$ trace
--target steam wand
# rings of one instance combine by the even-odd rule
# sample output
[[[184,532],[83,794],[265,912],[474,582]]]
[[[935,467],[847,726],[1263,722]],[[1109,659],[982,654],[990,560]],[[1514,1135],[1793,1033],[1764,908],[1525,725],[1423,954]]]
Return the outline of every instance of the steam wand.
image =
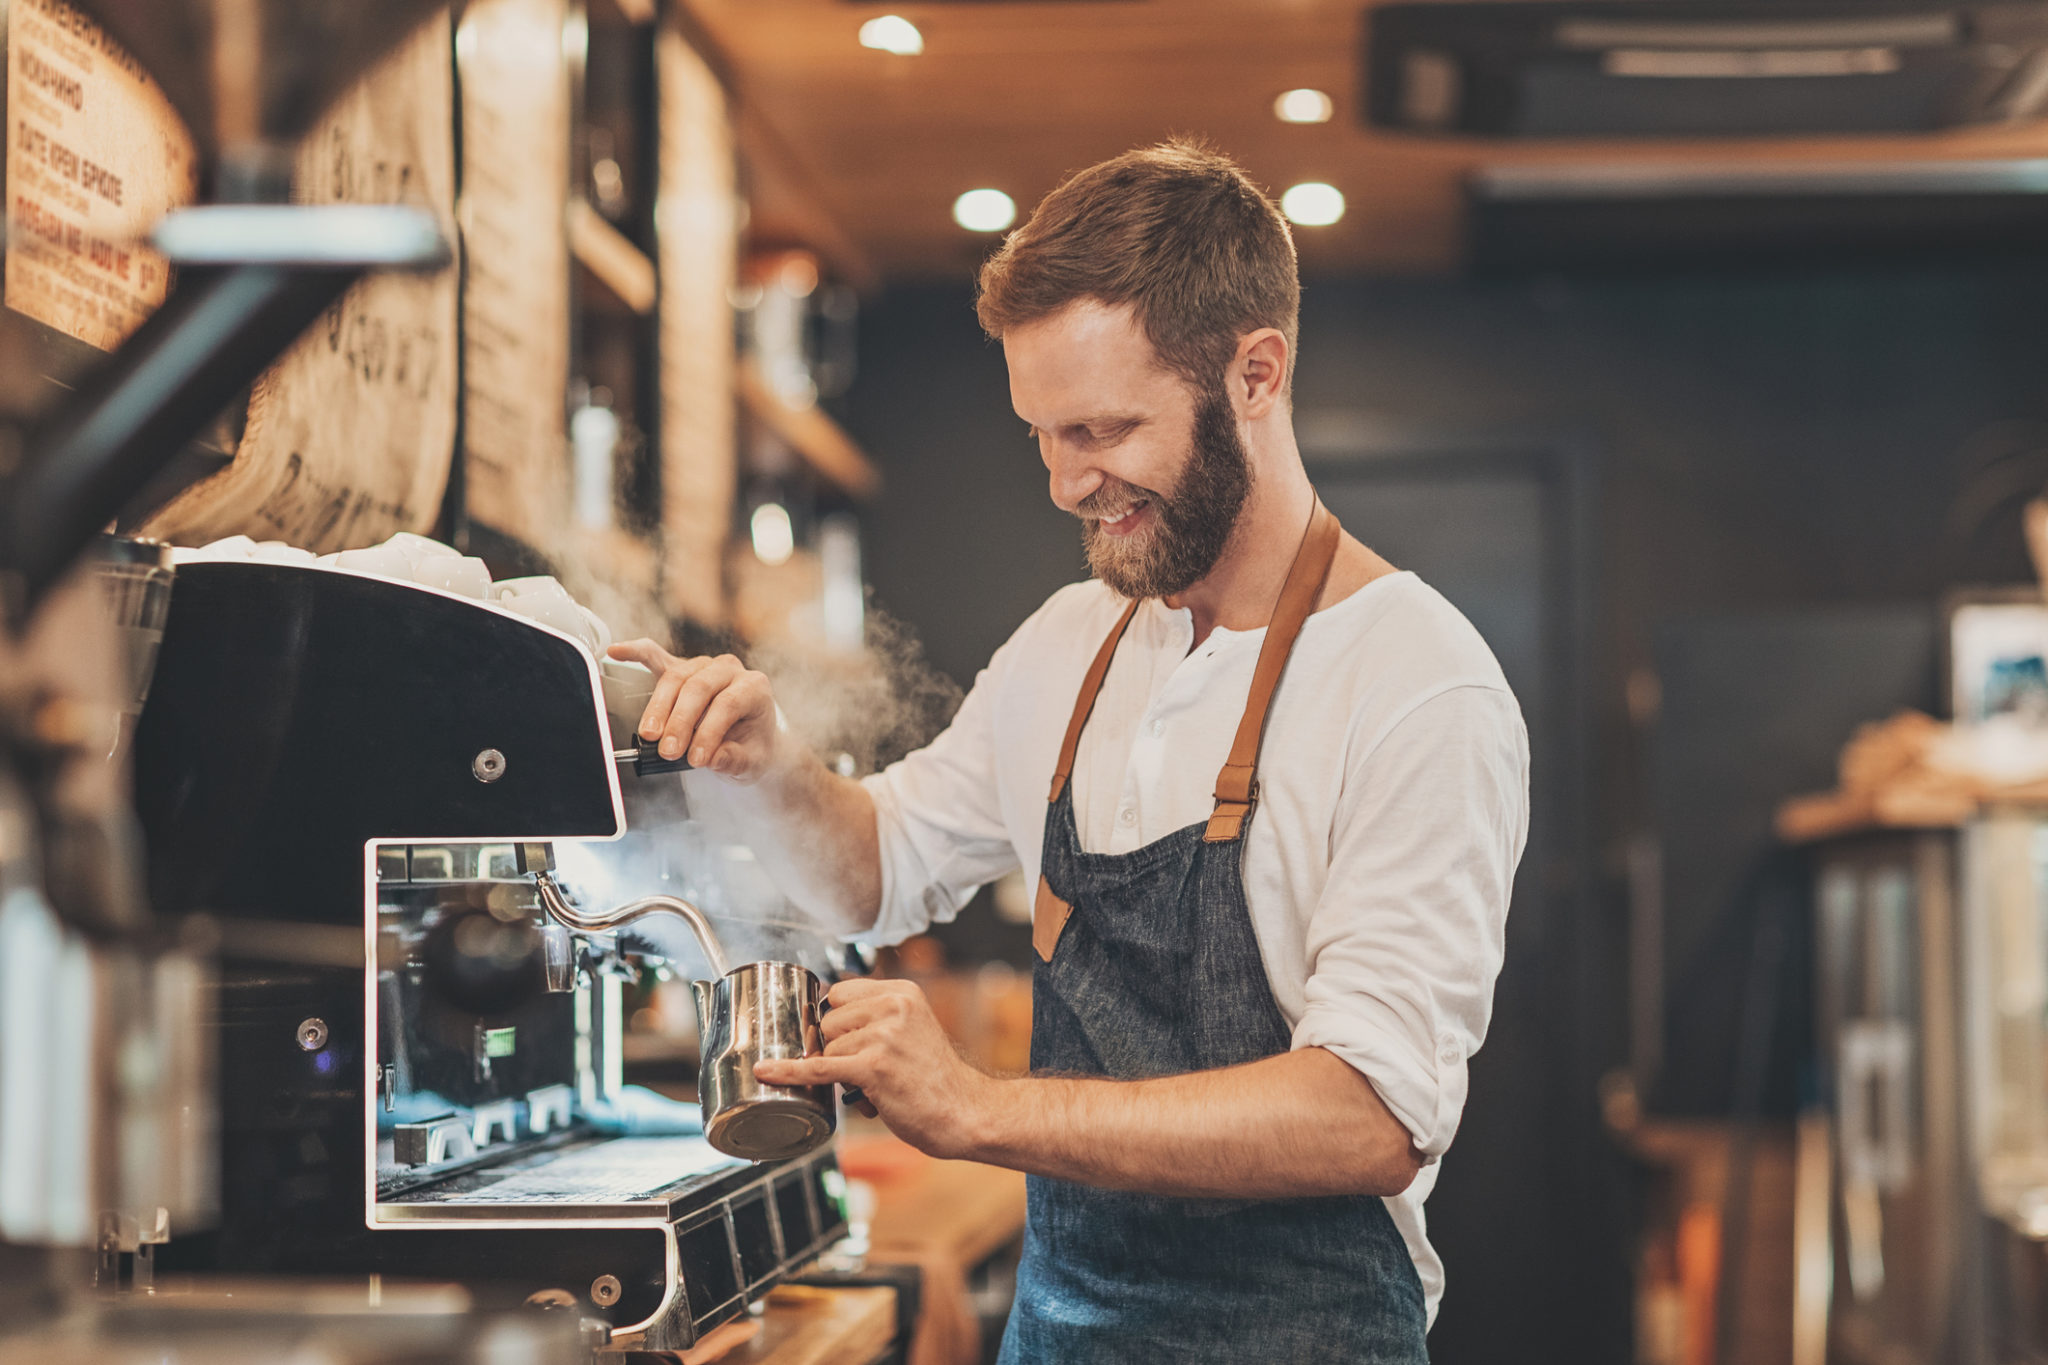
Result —
[[[711,968],[714,979],[723,979],[729,972],[726,957],[705,915],[695,906],[676,897],[656,895],[633,900],[601,914],[587,914],[571,905],[549,870],[537,870],[534,874],[543,906],[553,920],[574,931],[585,933],[598,933],[611,931],[652,915],[665,914],[682,919],[692,931]]]

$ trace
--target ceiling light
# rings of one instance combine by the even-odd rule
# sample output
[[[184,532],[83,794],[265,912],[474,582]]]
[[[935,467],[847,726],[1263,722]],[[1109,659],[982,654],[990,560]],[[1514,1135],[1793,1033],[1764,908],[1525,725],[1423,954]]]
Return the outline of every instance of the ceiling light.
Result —
[[[923,50],[922,35],[915,25],[901,16],[892,14],[876,17],[863,23],[859,31],[859,41],[863,47],[907,56],[920,54]]]
[[[1281,208],[1286,217],[1297,225],[1312,227],[1328,226],[1341,220],[1346,208],[1344,197],[1334,186],[1320,182],[1304,182],[1291,187],[1281,196]]]
[[[1299,88],[1284,92],[1275,99],[1274,112],[1281,121],[1292,124],[1318,124],[1327,122],[1333,117],[1334,105],[1332,98],[1324,91],[1309,88]]]
[[[953,204],[953,218],[959,226],[970,231],[987,233],[1003,231],[1016,220],[1016,206],[1010,196],[998,189],[980,188],[962,193]]]

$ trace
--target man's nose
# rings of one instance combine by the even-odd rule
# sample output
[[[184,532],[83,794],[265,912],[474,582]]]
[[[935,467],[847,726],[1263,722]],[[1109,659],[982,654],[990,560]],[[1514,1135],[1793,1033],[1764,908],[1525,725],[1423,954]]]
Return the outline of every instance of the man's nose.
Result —
[[[1048,450],[1044,455],[1049,474],[1049,490],[1051,499],[1062,511],[1074,513],[1082,501],[1102,486],[1105,480],[1102,472],[1084,460],[1072,458],[1056,450]]]

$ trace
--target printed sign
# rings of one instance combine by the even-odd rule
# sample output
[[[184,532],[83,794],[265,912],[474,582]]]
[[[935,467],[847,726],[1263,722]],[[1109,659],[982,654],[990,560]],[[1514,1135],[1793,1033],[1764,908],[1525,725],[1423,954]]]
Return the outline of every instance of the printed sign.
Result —
[[[99,349],[112,350],[163,302],[168,280],[167,264],[141,241],[164,212],[192,201],[197,186],[193,140],[152,78],[94,22],[64,0],[15,0],[7,7],[6,182],[4,304]]]
[[[429,276],[378,274],[358,284],[258,381],[250,400],[246,430],[230,467],[187,490],[148,522],[145,533],[188,545],[238,533],[323,551],[373,544],[400,530],[426,532],[437,520],[450,466],[456,421],[458,272],[451,268]],[[295,172],[295,196],[304,203],[403,203],[431,208],[453,238],[453,85],[449,25],[445,17],[430,22],[367,76],[303,141]]]

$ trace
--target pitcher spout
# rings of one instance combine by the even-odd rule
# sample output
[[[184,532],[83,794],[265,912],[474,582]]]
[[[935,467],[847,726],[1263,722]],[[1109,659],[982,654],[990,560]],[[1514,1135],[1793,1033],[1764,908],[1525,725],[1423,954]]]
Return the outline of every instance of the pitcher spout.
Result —
[[[712,1022],[715,1011],[715,983],[703,980],[695,980],[691,984],[694,999],[699,1039],[708,1038],[712,1031]]]

